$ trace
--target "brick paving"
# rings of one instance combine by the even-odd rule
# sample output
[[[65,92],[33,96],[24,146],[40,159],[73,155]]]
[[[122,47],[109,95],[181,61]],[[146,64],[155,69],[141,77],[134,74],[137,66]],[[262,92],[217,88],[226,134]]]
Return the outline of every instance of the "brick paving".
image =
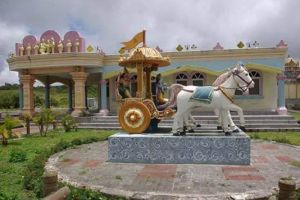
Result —
[[[291,161],[300,161],[300,148],[289,145],[274,143],[263,141],[252,141],[251,146],[251,164],[247,166],[223,165],[181,164],[146,164],[124,163],[113,163],[107,162],[107,142],[100,142],[81,146],[58,153],[52,156],[47,163],[46,168],[58,171],[61,180],[79,187],[91,188],[105,193],[138,199],[201,199],[205,200],[224,199],[238,195],[242,195],[249,199],[257,197],[266,196],[270,195],[272,188],[277,187],[278,181],[280,177],[293,176],[297,179],[297,187],[300,188],[300,168],[291,165]]]

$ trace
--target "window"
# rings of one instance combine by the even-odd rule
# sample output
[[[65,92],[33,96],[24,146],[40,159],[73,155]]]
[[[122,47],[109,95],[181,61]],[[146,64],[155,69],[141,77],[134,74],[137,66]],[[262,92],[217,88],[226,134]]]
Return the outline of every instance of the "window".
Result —
[[[192,76],[192,85],[199,86],[203,86],[204,84],[204,76],[200,73],[196,72],[198,73],[194,73]]]
[[[260,73],[256,71],[251,71],[249,74],[252,79],[253,80],[255,84],[254,88],[250,88],[249,91],[249,95],[261,95],[261,91],[260,91],[262,79],[262,77]]]
[[[176,83],[181,84],[186,86],[187,84],[188,86],[188,76],[186,74],[180,73],[176,75]]]

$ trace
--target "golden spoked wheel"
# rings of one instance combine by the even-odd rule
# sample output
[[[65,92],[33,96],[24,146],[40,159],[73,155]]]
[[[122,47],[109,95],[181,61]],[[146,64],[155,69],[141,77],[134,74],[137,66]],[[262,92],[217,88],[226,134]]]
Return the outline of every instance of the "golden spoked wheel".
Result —
[[[129,101],[124,103],[121,107],[119,111],[119,122],[123,130],[131,134],[136,133],[141,133],[147,129],[149,125],[151,120],[151,116],[150,112],[146,106],[141,102],[135,101]]]

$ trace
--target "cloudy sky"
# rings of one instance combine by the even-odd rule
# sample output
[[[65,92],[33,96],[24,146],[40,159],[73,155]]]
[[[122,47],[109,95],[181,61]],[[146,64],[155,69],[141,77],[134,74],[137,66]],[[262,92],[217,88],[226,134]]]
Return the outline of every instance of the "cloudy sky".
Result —
[[[174,51],[178,44],[196,44],[199,50],[209,50],[219,41],[224,48],[236,48],[236,44],[240,41],[244,43],[258,41],[261,47],[274,47],[282,39],[288,43],[289,54],[296,58],[300,58],[300,1],[292,0],[202,0],[105,0],[0,0],[0,86],[6,82],[13,83],[18,80],[17,74],[9,71],[6,61],[8,53],[13,51],[16,42],[21,42],[24,36],[32,34],[38,37],[45,31],[51,29],[56,30],[62,37],[67,31],[74,30],[80,32],[81,36],[86,38],[86,43],[101,47],[108,54],[116,54],[120,46],[120,42],[128,40],[136,33],[146,27],[147,33],[147,44],[154,47],[158,45],[165,51]]]

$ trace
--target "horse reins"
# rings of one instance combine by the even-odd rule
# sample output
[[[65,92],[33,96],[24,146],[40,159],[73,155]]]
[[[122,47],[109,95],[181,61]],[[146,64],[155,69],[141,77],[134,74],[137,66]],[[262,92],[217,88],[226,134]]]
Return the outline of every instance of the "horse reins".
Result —
[[[242,87],[238,84],[238,87],[244,92],[249,88],[249,84],[250,86],[253,81],[247,82],[244,78],[239,75],[241,72],[235,71],[231,74],[233,74],[233,76],[237,76],[239,78],[245,83],[246,83],[246,85]],[[247,89],[242,89],[245,88]]]

